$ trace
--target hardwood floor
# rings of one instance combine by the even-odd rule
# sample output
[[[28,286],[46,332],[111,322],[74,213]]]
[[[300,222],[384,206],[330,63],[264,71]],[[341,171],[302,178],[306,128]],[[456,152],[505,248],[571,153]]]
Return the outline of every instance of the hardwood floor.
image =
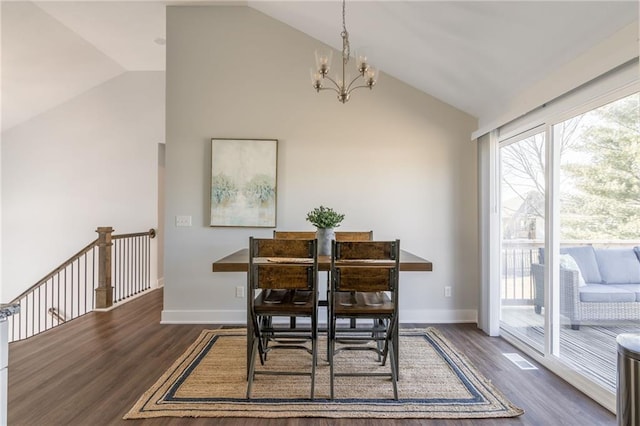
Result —
[[[194,340],[203,328],[216,328],[211,325],[161,325],[162,290],[157,290],[109,312],[94,312],[25,341],[9,344],[9,362],[8,425],[195,425],[216,424],[239,426],[244,425],[368,425],[372,424],[399,425],[612,425],[616,423],[614,415],[541,366],[536,370],[521,370],[503,356],[502,352],[520,352],[501,338],[488,337],[471,324],[436,325],[511,401],[525,410],[525,415],[512,419],[468,420],[400,420],[270,419],[218,419],[164,418],[140,420],[122,420],[123,416],[135,402]]]

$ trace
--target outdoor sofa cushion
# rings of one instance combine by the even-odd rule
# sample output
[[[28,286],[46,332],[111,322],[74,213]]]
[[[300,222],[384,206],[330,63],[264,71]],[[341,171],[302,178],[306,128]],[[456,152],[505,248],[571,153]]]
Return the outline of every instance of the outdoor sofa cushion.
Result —
[[[578,282],[580,287],[586,285],[585,280],[574,258],[569,254],[560,254],[560,267],[571,270],[577,271],[578,277]]]
[[[575,261],[586,283],[594,283],[598,284],[602,283],[602,279],[595,254],[594,248],[591,246],[578,246],[574,247],[566,247],[560,248],[560,254],[569,254]],[[539,255],[539,264],[545,264],[544,252],[544,248],[539,248],[538,257]]]
[[[640,262],[632,249],[596,249],[595,254],[603,283],[610,284],[640,284]]]
[[[630,291],[635,293],[635,300],[636,302],[640,302],[640,284],[622,284],[620,285],[609,285],[608,287],[612,288],[613,287],[625,290],[626,291]]]
[[[568,247],[559,249],[561,254],[570,254],[575,260],[578,265],[586,283],[593,283],[598,284],[603,282],[594,249],[592,246],[580,246],[578,247]]]
[[[580,301],[585,302],[601,302],[605,303],[632,302],[636,302],[636,295],[633,291],[623,288],[619,288],[622,286],[615,286],[603,284],[588,284],[580,288]]]

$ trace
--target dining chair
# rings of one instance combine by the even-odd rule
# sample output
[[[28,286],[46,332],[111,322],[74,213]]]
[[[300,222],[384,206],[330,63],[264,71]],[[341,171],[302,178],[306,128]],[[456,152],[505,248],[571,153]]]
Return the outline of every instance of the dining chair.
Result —
[[[336,241],[369,241],[373,240],[373,230],[368,231],[335,231],[335,237]],[[281,231],[273,230],[273,239],[312,239],[317,237],[315,231]],[[328,306],[328,299],[330,274],[327,274],[327,299],[319,302],[321,306]],[[356,327],[356,320],[355,319],[351,320],[351,327]],[[291,326],[295,328],[295,318],[291,318]],[[327,316],[329,319],[330,313],[329,311]]]
[[[299,375],[311,377],[310,399],[314,399],[315,375],[317,360],[317,310],[318,300],[317,277],[318,268],[317,257],[317,240],[260,239],[251,237],[249,243],[248,306],[253,333],[248,342],[247,352],[251,354],[249,358],[248,373],[247,400],[251,398],[253,382],[258,374],[282,375]],[[271,351],[279,349],[300,349],[311,354],[311,371],[276,371],[268,369],[256,369],[256,358],[264,366]],[[293,328],[289,324],[277,321],[278,317],[310,318],[310,324]]]
[[[393,241],[334,241],[332,245],[331,268],[331,281],[329,299],[330,324],[329,329],[330,397],[334,400],[334,383],[337,376],[378,376],[391,377],[394,399],[398,400],[397,387],[398,363],[396,348],[398,328],[398,297],[400,240]],[[336,365],[339,361],[338,353],[346,351],[373,351],[378,355],[377,362],[383,366],[389,361],[389,372],[372,372],[363,370],[342,372],[336,372]],[[354,320],[360,318],[372,320],[367,326],[362,323],[357,327],[346,326],[338,322],[342,319]],[[372,358],[364,358],[356,364],[361,365]]]

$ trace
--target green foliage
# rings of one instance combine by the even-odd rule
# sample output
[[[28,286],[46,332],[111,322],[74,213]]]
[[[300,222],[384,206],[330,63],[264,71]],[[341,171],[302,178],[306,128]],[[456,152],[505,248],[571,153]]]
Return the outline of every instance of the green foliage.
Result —
[[[244,186],[243,193],[248,200],[259,203],[265,203],[271,200],[275,199],[275,183],[273,178],[264,174],[257,174]]]
[[[307,214],[306,220],[313,224],[318,228],[334,228],[339,226],[345,216],[344,214],[340,214],[336,212],[331,208],[326,207],[322,206],[315,208],[309,212]]]
[[[561,228],[565,238],[586,239],[637,239],[640,234],[640,95],[635,94],[592,111],[594,117],[593,124],[582,130],[577,149],[589,154],[589,161],[565,165],[562,170],[573,178],[576,190],[567,196],[563,204],[563,220]]]
[[[238,190],[232,180],[227,176],[221,173],[212,177],[212,191],[211,195],[212,203],[219,204],[232,199],[236,197]]]

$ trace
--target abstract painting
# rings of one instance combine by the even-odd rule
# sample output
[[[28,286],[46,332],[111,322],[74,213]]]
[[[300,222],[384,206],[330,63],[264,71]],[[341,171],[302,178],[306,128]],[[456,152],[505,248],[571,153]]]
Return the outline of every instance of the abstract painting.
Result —
[[[276,200],[277,140],[269,139],[211,139],[211,221],[210,226],[229,227],[276,227]]]

